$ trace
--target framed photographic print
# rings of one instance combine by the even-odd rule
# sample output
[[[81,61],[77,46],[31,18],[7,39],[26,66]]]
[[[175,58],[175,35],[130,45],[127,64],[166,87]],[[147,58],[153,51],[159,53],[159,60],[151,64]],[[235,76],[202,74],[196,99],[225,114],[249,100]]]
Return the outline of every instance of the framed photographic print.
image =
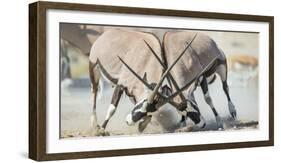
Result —
[[[140,8],[49,2],[37,2],[29,5],[29,158],[36,160],[53,160],[128,155],[191,151],[264,146],[272,146],[274,142],[274,101],[273,59],[274,43],[274,18],[270,16],[247,15]]]

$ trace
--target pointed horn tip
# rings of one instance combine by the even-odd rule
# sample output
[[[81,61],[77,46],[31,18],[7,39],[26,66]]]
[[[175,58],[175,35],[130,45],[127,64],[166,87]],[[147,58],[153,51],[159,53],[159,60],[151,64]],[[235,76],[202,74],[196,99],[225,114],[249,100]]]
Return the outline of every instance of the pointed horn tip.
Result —
[[[197,37],[198,33],[195,33],[194,37],[193,38],[189,43],[187,40],[186,44],[189,44],[193,41],[195,41],[193,40]]]
[[[147,47],[148,46],[150,49],[150,46],[146,40],[144,38],[143,40]]]
[[[123,62],[124,62],[122,58],[119,56],[117,56],[120,61]]]

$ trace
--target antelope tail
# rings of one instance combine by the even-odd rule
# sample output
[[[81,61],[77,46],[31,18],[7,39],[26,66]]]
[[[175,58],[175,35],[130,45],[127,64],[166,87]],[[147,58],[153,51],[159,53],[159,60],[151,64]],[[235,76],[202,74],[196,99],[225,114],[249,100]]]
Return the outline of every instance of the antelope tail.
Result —
[[[104,82],[103,78],[100,78],[99,81],[97,95],[97,99],[100,100],[101,100],[102,96],[103,96],[104,86],[105,82],[104,84],[105,80]]]
[[[214,74],[209,77],[207,79],[208,84],[212,84],[216,79],[216,74]]]

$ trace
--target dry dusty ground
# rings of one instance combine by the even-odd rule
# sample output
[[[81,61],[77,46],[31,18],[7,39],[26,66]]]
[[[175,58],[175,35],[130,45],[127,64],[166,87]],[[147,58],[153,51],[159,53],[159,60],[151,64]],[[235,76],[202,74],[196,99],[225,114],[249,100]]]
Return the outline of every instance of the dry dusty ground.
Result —
[[[230,78],[231,85],[230,89],[232,100],[236,107],[237,111],[237,120],[235,121],[231,120],[228,110],[227,101],[221,86],[220,80],[216,80],[213,84],[209,86],[210,93],[216,108],[218,112],[224,121],[225,130],[254,129],[258,127],[258,105],[257,103],[258,99],[257,80],[250,80],[246,87],[239,80]],[[72,137],[87,137],[92,136],[90,119],[91,111],[91,96],[89,88],[72,88],[63,91],[61,101],[61,138]],[[177,131],[180,117],[173,107],[166,105],[159,113],[155,114],[155,117],[145,130],[144,134],[172,132],[181,132],[186,130]],[[115,114],[109,122],[106,130],[112,135],[127,135],[138,134],[137,129],[137,125],[133,126],[126,126],[125,119],[126,115],[130,112],[133,106],[125,94],[122,98]],[[216,122],[211,110],[205,102],[200,88],[196,89],[195,97],[199,105],[200,110],[207,121],[207,127],[203,130],[217,130]],[[98,123],[102,124],[111,99],[112,89],[109,87],[104,91],[103,96],[98,102],[97,109]],[[187,120],[188,125],[192,123]]]

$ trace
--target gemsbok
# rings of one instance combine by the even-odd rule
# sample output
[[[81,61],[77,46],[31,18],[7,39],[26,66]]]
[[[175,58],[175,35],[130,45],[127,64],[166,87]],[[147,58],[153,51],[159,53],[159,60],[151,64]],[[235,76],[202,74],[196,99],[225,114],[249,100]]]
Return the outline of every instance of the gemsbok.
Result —
[[[146,40],[157,54],[161,55],[161,48],[160,43],[153,35],[146,33],[132,31],[118,30],[108,30],[101,35],[92,46],[89,58],[90,62],[89,67],[89,72],[91,83],[93,98],[93,102],[92,124],[97,135],[105,133],[103,132],[109,120],[113,115],[116,110],[118,104],[122,94],[125,92],[132,102],[138,106],[147,96],[147,92],[144,85],[125,67],[118,57],[122,57],[127,62],[132,63],[131,65],[139,75],[146,78],[152,83],[157,83],[161,77],[163,70],[160,66],[155,66],[158,62],[154,59],[150,59],[153,57],[149,48],[144,44],[143,40]],[[97,124],[96,107],[96,102],[97,92],[99,88],[99,82],[101,78],[115,86],[110,106],[109,107],[104,121],[101,127]],[[162,56],[158,57],[162,59]]]
[[[222,83],[222,87],[227,98],[228,102],[228,108],[231,115],[235,120],[236,116],[236,111],[235,107],[232,102],[229,93],[229,89],[227,81],[227,62],[226,57],[222,50],[218,47],[214,40],[208,36],[202,33],[198,33],[196,38],[190,47],[186,52],[179,62],[175,66],[171,71],[171,73],[177,82],[180,87],[181,87],[188,83],[195,77],[202,72],[203,68],[207,70],[200,76],[198,81],[194,82],[184,93],[186,98],[190,100],[196,104],[194,97],[194,92],[199,84],[204,95],[205,102],[209,105],[212,110],[217,122],[218,128],[222,128],[223,126],[221,118],[216,110],[214,106],[208,90],[208,83],[207,79],[214,80],[216,73],[220,78]],[[164,52],[167,62],[167,66],[173,63],[177,56],[173,55],[185,48],[186,43],[193,38],[196,33],[191,31],[180,31],[176,32],[166,32],[163,39]]]
[[[88,58],[91,48],[91,47],[95,40],[100,36],[102,31],[100,28],[87,25],[82,25],[74,24],[64,23],[60,25],[60,31],[61,31],[60,35],[61,39],[60,38],[61,68],[61,82],[62,88],[66,88],[72,83],[71,64],[72,61],[69,52],[74,47],[79,49],[83,55],[87,56]]]

